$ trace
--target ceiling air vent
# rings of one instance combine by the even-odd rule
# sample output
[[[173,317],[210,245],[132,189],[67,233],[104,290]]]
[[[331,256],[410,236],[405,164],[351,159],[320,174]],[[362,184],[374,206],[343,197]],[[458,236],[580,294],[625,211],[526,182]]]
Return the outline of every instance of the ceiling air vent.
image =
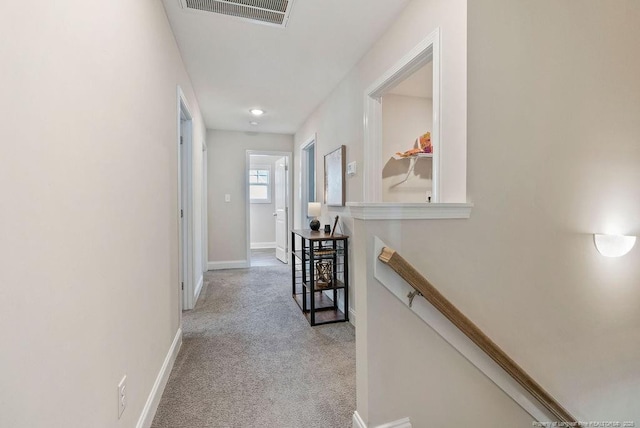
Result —
[[[182,7],[187,10],[202,12],[210,12],[222,14],[264,24],[286,27],[292,6],[293,0],[180,0]]]

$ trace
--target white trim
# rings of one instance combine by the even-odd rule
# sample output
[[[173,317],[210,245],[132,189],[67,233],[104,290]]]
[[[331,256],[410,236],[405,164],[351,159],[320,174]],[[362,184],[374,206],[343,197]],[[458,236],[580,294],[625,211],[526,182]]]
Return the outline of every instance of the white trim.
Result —
[[[275,249],[277,244],[276,242],[255,242],[250,244],[251,249]]]
[[[408,284],[388,266],[377,259],[383,247],[388,246],[376,236],[374,240],[373,264],[374,278],[384,286],[415,314],[504,392],[537,421],[550,421],[556,419],[548,411],[494,361],[433,306],[424,298],[415,298],[411,308],[406,295],[414,289]]]
[[[352,423],[352,428],[367,428],[366,424],[362,419],[358,412],[356,410],[353,414]]]
[[[375,428],[412,428],[411,422],[409,418],[404,418],[399,420],[387,423],[382,425],[379,425]]]
[[[151,427],[153,420],[173,366],[182,344],[182,331],[180,327],[176,334],[159,372],[145,404],[136,426],[138,428],[147,428]]]
[[[349,310],[349,321],[355,328],[356,326],[356,313],[354,309],[350,307]]]
[[[202,142],[202,151],[203,149],[202,157],[203,161],[202,170],[202,257],[201,259],[203,272],[207,270],[206,267],[208,259],[208,158],[206,140],[206,129],[205,131],[205,135]]]
[[[381,425],[379,425],[375,428],[412,428],[411,422],[409,418],[404,418],[402,419]],[[352,428],[367,428],[367,425],[356,410],[353,415],[352,422]]]
[[[195,305],[194,293],[195,267],[194,259],[195,251],[194,227],[195,221],[193,187],[193,117],[186,96],[178,84],[177,89],[177,140],[178,162],[178,217],[180,272],[184,286],[181,292],[182,304],[179,311],[192,309]],[[189,125],[184,127],[187,134],[182,135],[182,117],[183,113]],[[183,196],[183,189],[186,185],[187,194]],[[183,234],[183,228],[186,228],[186,238]],[[183,210],[183,218],[180,217],[180,210]],[[184,137],[181,145],[181,135]],[[183,166],[186,166],[186,171],[183,171]],[[183,184],[183,178],[187,180]],[[186,156],[184,160],[182,154]],[[181,287],[180,282],[177,287]]]
[[[404,220],[427,219],[469,219],[474,204],[468,203],[368,203],[350,202],[346,204],[352,218],[364,220]]]
[[[246,260],[236,260],[234,261],[209,261],[207,264],[208,270],[236,269],[245,268],[250,267],[250,263]]]
[[[194,294],[194,305],[195,307],[195,302],[197,302],[203,287],[203,275],[201,275],[195,289]]]
[[[364,201],[369,202],[382,202],[382,107],[381,98],[385,91],[391,88],[409,76],[428,62],[433,61],[433,128],[431,134],[431,139],[433,146],[433,184],[432,199],[435,203],[440,201],[441,193],[441,150],[442,146],[441,141],[441,62],[440,29],[437,28],[403,57],[364,92],[364,163],[363,167]]]

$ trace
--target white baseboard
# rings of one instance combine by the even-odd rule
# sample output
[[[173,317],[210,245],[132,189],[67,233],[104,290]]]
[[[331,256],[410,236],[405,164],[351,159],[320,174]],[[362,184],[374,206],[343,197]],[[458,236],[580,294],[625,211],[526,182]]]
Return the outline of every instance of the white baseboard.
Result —
[[[250,246],[251,249],[275,249],[276,247],[276,242],[257,242],[255,243],[251,243]]]
[[[399,420],[381,425],[379,425],[375,428],[412,428],[412,426],[409,418],[404,418]]]
[[[209,261],[207,265],[209,271],[210,270],[233,269],[246,268],[250,267],[250,263],[246,260],[237,260],[233,261],[214,261],[216,262]]]
[[[412,426],[409,418],[404,418],[399,420],[381,425],[374,428],[412,428]],[[356,410],[353,415],[352,422],[352,428],[367,428],[366,424],[360,416]]]
[[[356,410],[353,415],[352,422],[352,428],[367,428],[366,424],[365,423],[360,416]]]
[[[153,386],[144,407],[136,426],[138,428],[147,428],[151,427],[155,415],[170,374],[182,343],[182,331],[180,327],[175,336],[172,344],[167,354]]]
[[[196,286],[194,293],[194,308],[199,297],[203,287],[203,276],[202,274]]]

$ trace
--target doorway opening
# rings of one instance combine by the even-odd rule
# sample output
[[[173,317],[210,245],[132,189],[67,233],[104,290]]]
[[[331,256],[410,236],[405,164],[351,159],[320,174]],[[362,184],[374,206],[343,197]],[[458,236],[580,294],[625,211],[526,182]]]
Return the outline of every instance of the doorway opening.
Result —
[[[256,151],[248,150],[246,160],[246,171],[245,175],[247,184],[246,199],[247,227],[247,258],[250,262],[250,266],[267,266],[285,264],[289,263],[289,231],[291,227],[291,221],[289,209],[291,205],[291,172],[289,167],[291,159],[291,153],[287,152],[267,151]]]
[[[178,149],[178,200],[179,240],[179,264],[181,296],[183,310],[193,309],[196,298],[194,275],[194,252],[193,242],[194,238],[193,217],[192,209],[193,205],[193,174],[192,163],[193,155],[192,151],[193,143],[193,117],[189,110],[183,91],[178,87],[178,139],[177,143]]]

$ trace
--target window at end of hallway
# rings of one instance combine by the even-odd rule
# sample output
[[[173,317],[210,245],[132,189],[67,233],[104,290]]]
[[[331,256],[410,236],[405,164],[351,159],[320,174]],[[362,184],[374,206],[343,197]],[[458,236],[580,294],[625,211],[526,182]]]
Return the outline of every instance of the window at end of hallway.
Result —
[[[271,170],[270,166],[260,166],[249,170],[250,200],[251,203],[271,203],[271,182],[270,178],[271,174]]]

